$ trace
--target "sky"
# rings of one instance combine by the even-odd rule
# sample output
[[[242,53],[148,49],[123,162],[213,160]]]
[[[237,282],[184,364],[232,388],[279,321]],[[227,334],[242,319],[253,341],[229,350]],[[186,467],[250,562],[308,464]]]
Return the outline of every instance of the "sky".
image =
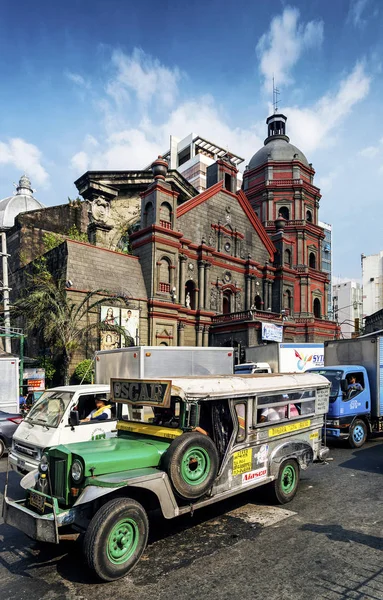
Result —
[[[279,108],[287,117],[287,132],[292,143],[301,149],[317,171],[314,182],[321,190],[320,219],[333,225],[333,276],[337,281],[361,278],[361,254],[371,255],[382,250],[383,129],[380,125],[383,90],[383,3],[379,0],[305,0],[290,2],[208,0],[127,2],[123,0],[67,0],[63,3],[41,0],[0,0],[0,199],[13,194],[13,185],[24,172],[30,177],[36,198],[48,206],[65,203],[78,195],[73,182],[88,169],[141,169],[169,148],[170,134],[182,138],[193,132],[245,158],[244,167],[266,138],[266,118],[272,111],[272,76],[280,92]]]

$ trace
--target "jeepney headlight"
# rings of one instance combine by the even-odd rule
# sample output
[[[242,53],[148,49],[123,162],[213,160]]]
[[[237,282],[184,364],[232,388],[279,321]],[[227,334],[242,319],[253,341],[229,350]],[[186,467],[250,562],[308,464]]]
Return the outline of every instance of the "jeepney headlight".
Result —
[[[47,474],[49,466],[48,461],[48,456],[45,454],[43,454],[41,458],[41,460],[38,467],[40,474]]]
[[[74,482],[79,483],[81,480],[83,476],[83,468],[82,463],[78,460],[74,460],[74,461],[71,468],[71,476]]]

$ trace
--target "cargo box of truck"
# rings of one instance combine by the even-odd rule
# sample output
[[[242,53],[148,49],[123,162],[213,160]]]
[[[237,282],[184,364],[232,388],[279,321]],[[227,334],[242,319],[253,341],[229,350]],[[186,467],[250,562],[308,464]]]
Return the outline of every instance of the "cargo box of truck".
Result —
[[[322,343],[285,343],[271,342],[264,345],[250,347],[246,348],[246,362],[264,362],[270,365],[272,372],[277,373],[305,372],[309,368],[324,366],[324,347]]]

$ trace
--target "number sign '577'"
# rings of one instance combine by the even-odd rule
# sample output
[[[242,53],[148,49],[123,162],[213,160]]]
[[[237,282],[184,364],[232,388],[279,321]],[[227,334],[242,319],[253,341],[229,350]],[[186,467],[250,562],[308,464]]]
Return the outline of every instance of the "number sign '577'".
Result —
[[[171,386],[171,381],[148,381],[138,380],[116,379],[111,379],[111,394],[114,402],[124,402],[142,405],[152,405],[165,407],[169,406]]]

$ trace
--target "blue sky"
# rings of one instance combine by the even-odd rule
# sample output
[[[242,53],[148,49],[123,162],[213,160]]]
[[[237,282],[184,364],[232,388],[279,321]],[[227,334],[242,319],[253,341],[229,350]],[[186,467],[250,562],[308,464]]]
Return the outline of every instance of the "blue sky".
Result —
[[[263,143],[266,133],[265,119],[271,110],[271,79],[274,74],[280,93],[280,107],[288,118],[288,133],[292,142],[304,152],[316,170],[316,183],[322,191],[320,218],[333,224],[334,277],[360,278],[360,253],[369,254],[382,250],[383,129],[380,125],[383,84],[383,5],[380,0],[306,0],[297,2],[224,1],[154,2],[136,3],[119,0],[68,0],[64,3],[41,0],[0,0],[0,199],[12,193],[13,185],[24,171],[30,176],[36,197],[47,205],[60,204],[77,195],[73,181],[87,169],[126,169],[143,167],[168,147],[170,133],[181,138],[193,131],[247,158],[245,164]]]

